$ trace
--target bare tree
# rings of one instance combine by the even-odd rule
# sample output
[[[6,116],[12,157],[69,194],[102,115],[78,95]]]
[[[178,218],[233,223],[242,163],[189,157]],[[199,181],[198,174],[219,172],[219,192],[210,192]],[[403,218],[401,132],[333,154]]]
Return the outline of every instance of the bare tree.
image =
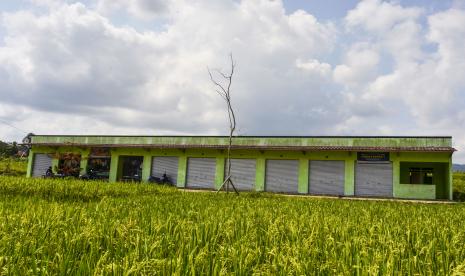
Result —
[[[226,191],[229,192],[230,183],[236,193],[239,194],[231,178],[231,162],[230,162],[232,143],[233,136],[236,128],[236,120],[234,111],[232,107],[231,100],[231,91],[232,79],[234,74],[235,68],[235,64],[232,53],[228,56],[230,57],[231,68],[229,74],[226,74],[219,70],[214,70],[220,77],[224,79],[225,84],[216,80],[213,76],[212,72],[208,67],[207,69],[211,80],[216,87],[215,91],[224,99],[227,105],[228,114],[229,122],[229,141],[227,151],[227,164],[226,177],[220,188],[217,190],[220,191],[226,184]]]

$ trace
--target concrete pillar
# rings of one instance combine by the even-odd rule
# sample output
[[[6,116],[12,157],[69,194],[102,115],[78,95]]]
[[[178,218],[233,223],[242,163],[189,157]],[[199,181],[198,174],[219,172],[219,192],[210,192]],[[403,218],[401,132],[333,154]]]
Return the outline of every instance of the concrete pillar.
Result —
[[[256,174],[255,187],[256,191],[264,191],[265,189],[265,181],[266,159],[263,157],[258,157],[256,161]]]
[[[225,174],[225,158],[221,157],[217,157],[216,160],[215,182],[215,184],[216,189],[219,189],[223,183],[224,182]],[[233,189],[231,186],[230,189]]]
[[[179,156],[177,183],[177,187],[180,188],[184,188],[186,185],[187,165],[187,157],[185,156]]]
[[[52,170],[54,173],[58,173],[59,160],[56,156],[57,155],[55,152],[54,156],[55,155],[52,160]]]
[[[150,179],[152,164],[152,156],[150,153],[146,153],[143,157],[142,172],[141,181],[144,182],[148,182],[149,177]]]
[[[116,182],[118,177],[119,159],[119,154],[117,153],[112,152],[111,155],[111,160],[109,178],[109,182]]]
[[[80,167],[80,175],[84,175],[87,174],[88,158],[89,160],[90,149],[85,149],[80,152],[81,156]]]
[[[398,197],[402,197],[399,195],[400,177],[400,162],[397,158],[392,160],[393,172],[393,196],[394,198]]]
[[[346,159],[345,162],[345,174],[344,191],[344,195],[347,196],[353,196],[355,193],[355,160],[350,160]]]
[[[452,153],[450,159],[449,157],[448,171],[446,172],[448,175],[447,180],[448,178],[448,194],[449,200],[453,200],[453,168],[452,157]]]
[[[307,159],[299,159],[299,163],[298,186],[298,193],[303,194],[308,194],[309,190],[309,160]]]
[[[34,160],[34,152],[31,148],[29,151],[28,160],[27,170],[26,177],[32,177],[33,164]]]

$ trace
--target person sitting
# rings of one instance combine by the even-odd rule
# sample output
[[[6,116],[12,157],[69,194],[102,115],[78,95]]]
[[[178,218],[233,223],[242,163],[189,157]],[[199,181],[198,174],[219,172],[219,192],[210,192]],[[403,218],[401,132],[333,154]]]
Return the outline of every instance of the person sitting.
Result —
[[[46,177],[52,177],[54,176],[53,171],[51,165],[47,170],[45,174]]]
[[[163,173],[162,178],[162,182],[163,184],[167,183],[168,178],[166,174],[166,173],[167,172]]]

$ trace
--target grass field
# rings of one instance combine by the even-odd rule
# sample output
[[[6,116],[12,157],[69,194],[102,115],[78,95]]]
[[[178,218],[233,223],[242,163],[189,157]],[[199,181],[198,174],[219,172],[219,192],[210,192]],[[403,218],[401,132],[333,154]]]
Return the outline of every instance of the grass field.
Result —
[[[0,184],[0,273],[5,274],[154,274],[295,274],[452,274],[463,275],[465,271],[465,204],[431,204],[361,201],[291,197],[254,193],[243,193],[239,196],[222,194],[185,192],[172,188],[141,184],[110,184],[106,183],[22,178],[1,176]]]
[[[0,274],[172,274],[370,274],[465,274],[465,204],[428,204],[389,202],[346,201],[342,200],[290,197],[260,193],[243,193],[239,196],[210,193],[188,193],[173,188],[141,184],[114,184],[68,180],[26,179],[17,175],[25,175],[26,165],[25,161],[3,160],[0,165]],[[455,173],[454,178],[454,198],[465,201],[465,174]]]
[[[454,173],[453,178],[453,184],[454,190],[453,188],[454,194],[454,200],[459,201],[465,201],[465,173]]]
[[[0,157],[0,175],[13,176],[24,176],[26,175],[27,167],[27,159],[22,159],[4,158]]]

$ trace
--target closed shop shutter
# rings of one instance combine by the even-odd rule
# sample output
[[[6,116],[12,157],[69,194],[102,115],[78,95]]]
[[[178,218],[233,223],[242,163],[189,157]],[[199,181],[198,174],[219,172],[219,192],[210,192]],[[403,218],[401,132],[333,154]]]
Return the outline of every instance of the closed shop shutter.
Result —
[[[362,196],[368,196],[391,197],[393,196],[393,180],[392,163],[368,162],[357,162],[356,166],[355,179],[355,195]]]
[[[255,190],[256,162],[256,159],[231,159],[231,178],[233,182],[236,189],[246,191],[251,191]],[[226,174],[227,170],[225,170],[225,177],[227,177]],[[227,168],[227,163],[226,166]]]
[[[214,189],[216,188],[214,184],[215,180],[216,164],[216,158],[188,158],[187,171],[187,176],[186,187],[189,188]]]
[[[271,192],[294,193],[298,193],[298,167],[299,163],[298,160],[266,160],[266,169],[265,190]]]
[[[34,156],[33,169],[32,176],[35,177],[39,177],[44,176],[48,168],[52,166],[52,158],[47,155],[49,154],[35,154]]]
[[[310,161],[310,167],[309,171],[310,177],[310,186],[309,190],[311,194],[334,195],[344,195],[345,165],[345,161]]]
[[[162,157],[153,157],[152,159],[152,163],[151,176],[161,179],[163,178],[163,174],[167,173],[166,174],[173,184],[176,184],[177,182],[178,166],[178,162],[179,158],[177,157],[168,157],[164,156]]]

